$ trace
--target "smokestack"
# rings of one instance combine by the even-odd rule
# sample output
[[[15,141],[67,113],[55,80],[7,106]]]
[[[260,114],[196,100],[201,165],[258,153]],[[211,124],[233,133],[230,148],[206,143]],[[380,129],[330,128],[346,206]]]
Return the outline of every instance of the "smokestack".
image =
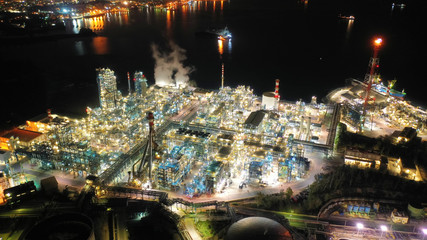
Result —
[[[130,96],[131,92],[131,87],[130,76],[129,72],[127,72],[128,84],[128,93]]]
[[[153,157],[153,141],[154,135],[154,116],[152,112],[148,112],[147,117],[147,118],[149,122],[149,141],[148,146],[150,150],[149,168],[149,182],[151,183],[152,176],[151,176]]]
[[[154,116],[152,112],[148,112],[147,116],[148,122],[149,120],[149,124],[150,132],[153,128],[154,124]]]
[[[221,79],[222,83],[221,84],[221,88],[224,88],[224,65],[222,62],[222,75]]]
[[[275,94],[274,98],[275,97],[278,101],[280,99],[279,92],[279,84],[280,80],[278,79],[276,79]]]
[[[50,123],[52,120],[51,109],[47,109],[47,115]]]
[[[298,136],[299,140],[302,136],[304,128],[304,116],[301,116],[300,125],[299,138]]]

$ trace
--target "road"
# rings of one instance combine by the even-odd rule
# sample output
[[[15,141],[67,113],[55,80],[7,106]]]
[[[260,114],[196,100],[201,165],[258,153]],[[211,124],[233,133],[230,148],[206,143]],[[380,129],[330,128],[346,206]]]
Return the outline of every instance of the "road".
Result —
[[[183,222],[186,229],[190,236],[191,236],[192,240],[202,240],[202,239],[197,230],[194,224],[194,220],[191,218],[186,217]]]
[[[32,165],[25,161],[22,165],[22,170],[20,164],[15,164],[11,167],[14,173],[19,173],[23,172],[26,179],[30,181],[33,180],[37,186],[40,182],[40,180],[53,176],[55,176],[58,183],[59,190],[63,190],[66,185],[75,187],[80,190],[85,184],[85,179],[82,177],[75,177],[74,175],[58,170],[47,170],[49,171],[39,169],[37,166]]]
[[[289,221],[289,225],[295,228],[302,229],[311,229],[318,233],[329,235],[333,239],[352,239],[356,240],[369,239],[373,240],[388,239],[422,239],[422,236],[417,232],[420,226],[416,225],[411,226],[405,225],[391,225],[390,222],[378,220],[365,219],[345,217],[338,217],[317,219],[317,216],[285,212],[281,212],[257,209],[239,206],[234,206],[235,210],[239,213],[250,215],[255,215],[260,216],[275,213],[283,216]],[[382,231],[380,226],[385,226],[386,230]],[[362,228],[357,227],[357,223],[361,223]],[[406,227],[403,229],[400,227]]]

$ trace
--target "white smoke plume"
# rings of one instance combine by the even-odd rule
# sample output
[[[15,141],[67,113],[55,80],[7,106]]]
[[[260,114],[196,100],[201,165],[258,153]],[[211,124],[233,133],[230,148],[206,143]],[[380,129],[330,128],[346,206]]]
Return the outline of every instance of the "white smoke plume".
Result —
[[[171,41],[169,43],[171,51],[169,52],[161,52],[158,45],[153,43],[151,46],[153,53],[153,57],[155,60],[155,67],[154,71],[155,81],[157,85],[162,86],[187,87],[189,80],[189,75],[193,70],[193,68],[189,66],[184,66],[183,62],[187,59],[186,55],[186,50],[182,49],[178,45]]]

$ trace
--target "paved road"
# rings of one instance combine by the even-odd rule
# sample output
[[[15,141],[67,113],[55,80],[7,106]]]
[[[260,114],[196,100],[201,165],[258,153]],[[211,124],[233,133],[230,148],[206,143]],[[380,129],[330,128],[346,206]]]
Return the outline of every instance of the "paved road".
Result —
[[[66,185],[75,187],[80,190],[85,184],[85,179],[82,177],[75,177],[71,174],[67,173],[57,170],[51,170],[47,171],[43,170],[26,162],[22,164],[23,172],[27,180],[33,180],[39,186],[40,180],[44,179],[48,177],[54,176],[57,180],[60,190],[64,189]],[[18,163],[12,166],[14,173],[22,172]]]
[[[190,235],[192,239],[193,240],[202,240],[202,238],[199,234],[194,224],[194,220],[191,218],[184,218],[184,225],[186,229]]]

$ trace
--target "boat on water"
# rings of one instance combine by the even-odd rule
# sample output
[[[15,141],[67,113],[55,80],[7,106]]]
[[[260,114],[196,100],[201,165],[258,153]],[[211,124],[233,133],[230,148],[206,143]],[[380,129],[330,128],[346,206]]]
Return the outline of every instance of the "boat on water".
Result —
[[[347,16],[339,14],[338,17],[340,19],[355,20],[355,17],[353,15]]]
[[[219,40],[227,40],[232,38],[232,35],[230,31],[229,31],[227,26],[223,29],[214,29],[206,30],[206,33],[213,34],[213,35],[217,35]]]
[[[392,7],[397,7],[402,8],[406,7],[406,4],[402,3],[392,3]]]

